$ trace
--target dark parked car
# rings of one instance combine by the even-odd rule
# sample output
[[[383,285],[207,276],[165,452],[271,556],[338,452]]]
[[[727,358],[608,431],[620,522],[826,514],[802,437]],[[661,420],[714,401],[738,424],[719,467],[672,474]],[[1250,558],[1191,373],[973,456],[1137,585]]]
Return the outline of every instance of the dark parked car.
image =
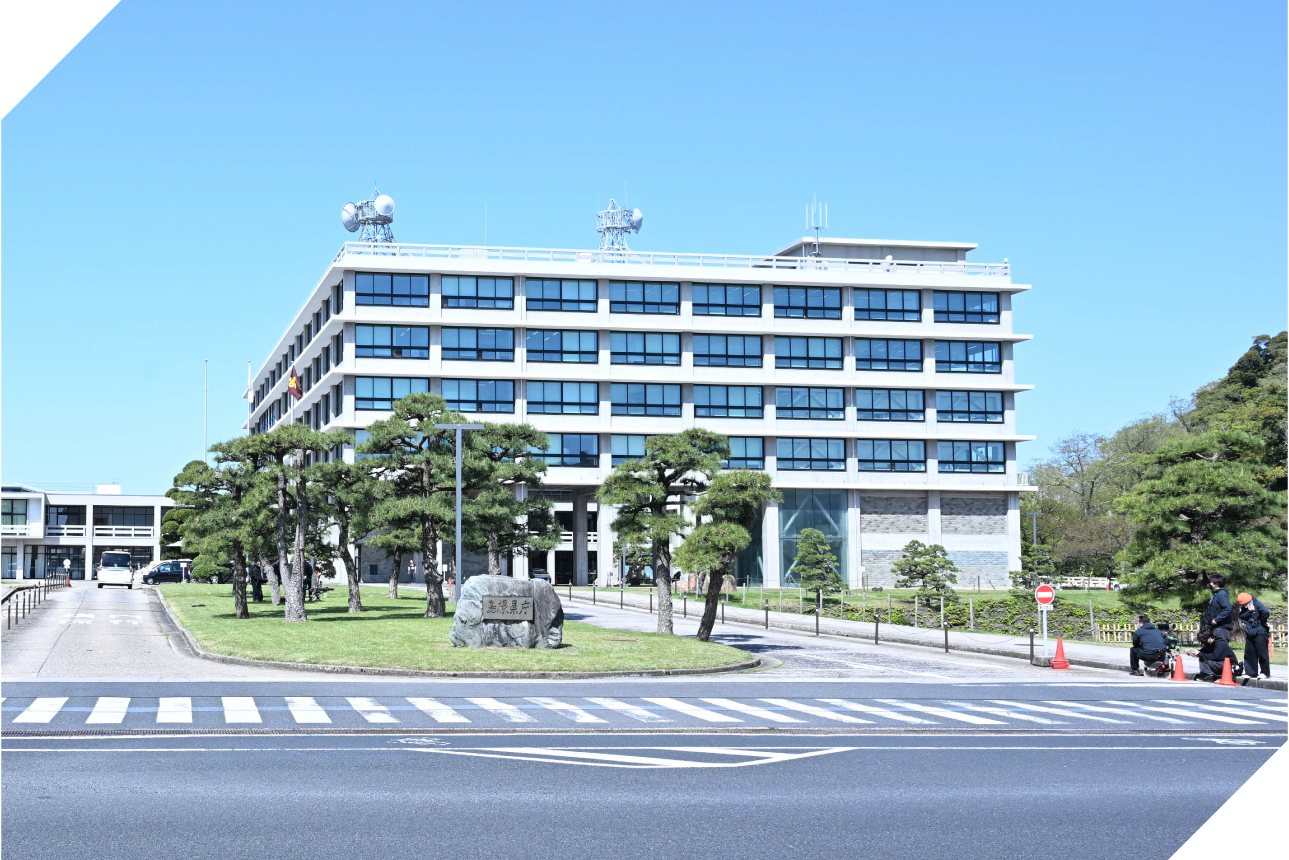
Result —
[[[143,582],[150,585],[162,582],[183,582],[183,563],[179,561],[162,561],[144,575]]]

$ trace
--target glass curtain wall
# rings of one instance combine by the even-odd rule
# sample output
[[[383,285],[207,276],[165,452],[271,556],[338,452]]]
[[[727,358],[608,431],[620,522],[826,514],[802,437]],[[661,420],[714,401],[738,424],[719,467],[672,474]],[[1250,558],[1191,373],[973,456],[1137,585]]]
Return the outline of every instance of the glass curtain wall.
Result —
[[[843,490],[819,489],[783,489],[783,500],[780,505],[780,545],[782,582],[785,587],[795,587],[799,581],[794,569],[800,531],[808,527],[822,531],[833,553],[838,558],[839,572],[843,581],[847,581],[847,492]]]

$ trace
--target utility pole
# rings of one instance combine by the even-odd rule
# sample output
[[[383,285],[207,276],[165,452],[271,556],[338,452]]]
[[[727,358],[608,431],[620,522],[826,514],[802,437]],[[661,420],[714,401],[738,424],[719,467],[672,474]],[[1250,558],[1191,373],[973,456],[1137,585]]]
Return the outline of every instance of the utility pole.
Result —
[[[204,359],[203,421],[203,463],[208,462],[208,359]]]
[[[1028,514],[1031,518],[1032,529],[1031,536],[1031,542],[1032,546],[1037,546],[1037,517],[1044,515],[1038,512],[1031,512]]]

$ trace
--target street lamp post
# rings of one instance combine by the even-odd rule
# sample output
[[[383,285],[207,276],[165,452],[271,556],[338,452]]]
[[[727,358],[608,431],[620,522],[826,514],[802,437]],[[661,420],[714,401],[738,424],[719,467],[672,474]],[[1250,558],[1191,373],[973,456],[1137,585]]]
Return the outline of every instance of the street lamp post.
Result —
[[[454,577],[454,604],[459,604],[460,600],[462,576],[461,568],[462,540],[462,452],[463,430],[484,430],[484,425],[470,424],[435,424],[435,429],[455,431],[455,479],[456,499]]]

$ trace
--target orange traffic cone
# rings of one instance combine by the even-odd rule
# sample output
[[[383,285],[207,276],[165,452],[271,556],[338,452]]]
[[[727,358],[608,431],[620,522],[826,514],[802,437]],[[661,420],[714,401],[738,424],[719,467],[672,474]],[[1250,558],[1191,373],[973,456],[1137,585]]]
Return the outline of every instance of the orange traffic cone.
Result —
[[[1223,669],[1221,677],[1218,681],[1214,682],[1216,685],[1227,686],[1240,686],[1233,679],[1230,661],[1230,658],[1224,658]]]
[[[1184,671],[1182,658],[1179,654],[1174,661],[1174,672],[1171,678],[1172,681],[1182,681],[1184,682],[1188,680]]]
[[[1051,662],[1051,668],[1061,670],[1070,670],[1070,664],[1064,655],[1063,644],[1063,639],[1058,636],[1058,642],[1056,648],[1056,652]]]

